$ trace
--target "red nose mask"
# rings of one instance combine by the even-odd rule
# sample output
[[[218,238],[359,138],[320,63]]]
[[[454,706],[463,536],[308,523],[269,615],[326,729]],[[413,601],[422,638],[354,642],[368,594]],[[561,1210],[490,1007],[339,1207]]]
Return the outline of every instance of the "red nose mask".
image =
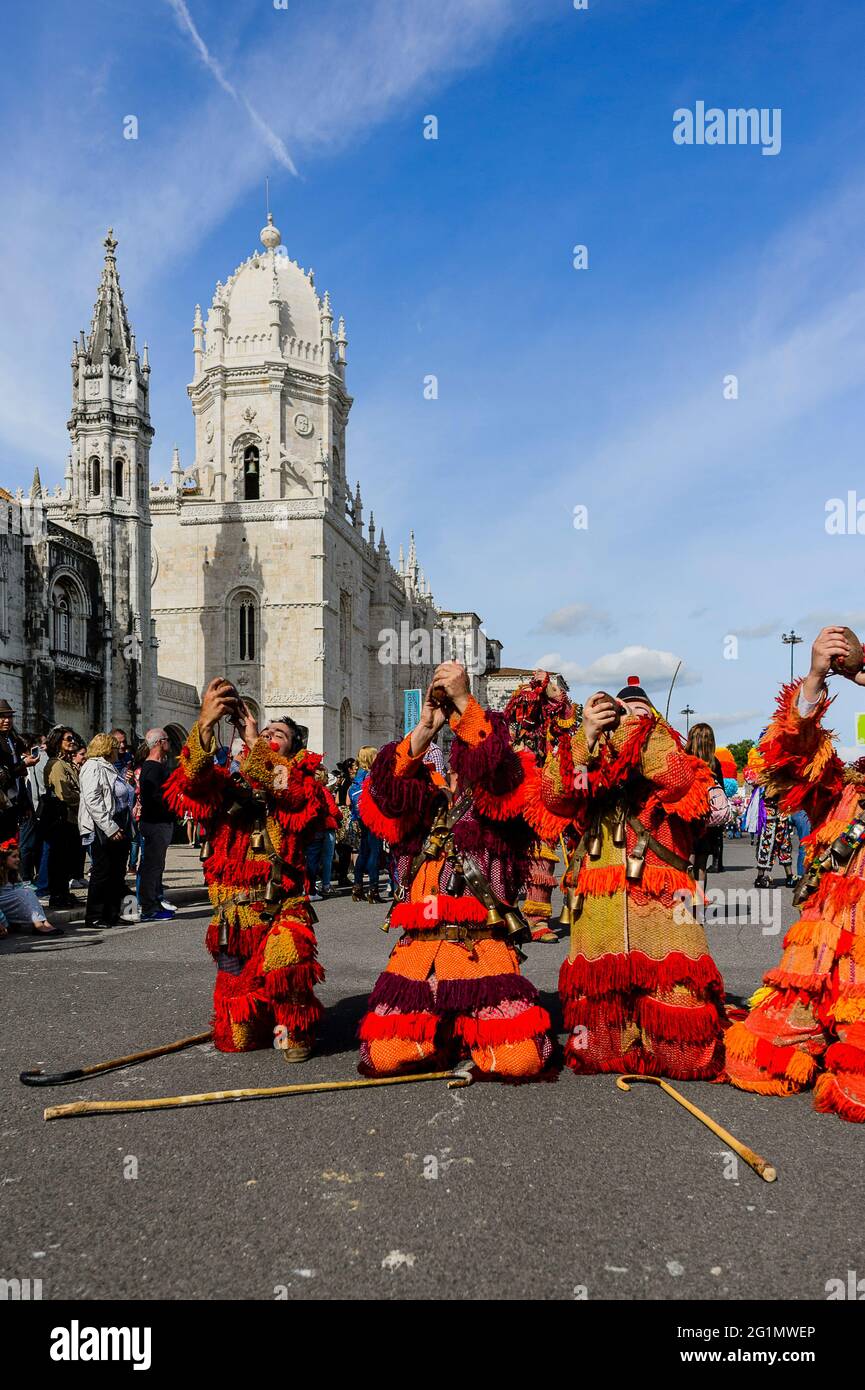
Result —
[[[275,752],[280,752],[280,743],[272,739],[268,741],[270,748]]]

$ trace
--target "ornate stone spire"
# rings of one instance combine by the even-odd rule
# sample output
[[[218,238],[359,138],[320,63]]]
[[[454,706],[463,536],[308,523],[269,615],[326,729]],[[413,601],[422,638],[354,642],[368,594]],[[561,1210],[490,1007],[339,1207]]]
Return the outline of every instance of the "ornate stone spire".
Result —
[[[103,243],[105,250],[105,259],[86,348],[87,361],[89,365],[99,365],[105,355],[108,359],[109,366],[127,368],[132,352],[132,335],[118,278],[115,254],[117,242],[113,237],[113,229],[109,228],[108,233]]]
[[[43,492],[39,470],[38,466],[35,466],[34,473],[30,493],[32,499],[43,496]]]

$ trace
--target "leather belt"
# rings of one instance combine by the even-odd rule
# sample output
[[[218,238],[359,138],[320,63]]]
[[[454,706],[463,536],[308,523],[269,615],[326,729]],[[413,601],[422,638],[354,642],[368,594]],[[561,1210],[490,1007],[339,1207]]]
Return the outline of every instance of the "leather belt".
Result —
[[[413,940],[447,941],[460,944],[489,939],[506,940],[508,934],[504,926],[486,926],[482,924],[463,923],[465,924],[444,924],[438,927],[428,928],[406,929],[405,934]]]

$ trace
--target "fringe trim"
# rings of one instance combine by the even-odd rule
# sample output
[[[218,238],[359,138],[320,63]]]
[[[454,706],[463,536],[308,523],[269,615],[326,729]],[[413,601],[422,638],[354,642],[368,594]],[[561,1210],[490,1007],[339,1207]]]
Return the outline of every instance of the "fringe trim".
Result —
[[[318,961],[300,963],[278,968],[262,973],[263,984],[259,989],[267,999],[273,1001],[281,998],[284,1002],[301,1002],[296,998],[292,1001],[290,996],[312,995],[315,987],[325,980],[325,971]]]
[[[358,1038],[362,1041],[371,1041],[395,1038],[420,1042],[433,1041],[439,1020],[435,1014],[419,1012],[383,1014],[368,1012],[361,1021],[358,1031]]]
[[[711,955],[705,954],[693,960],[680,952],[672,952],[658,962],[638,950],[625,954],[608,954],[592,960],[582,955],[562,963],[559,979],[559,991],[563,1001],[584,996],[596,999],[611,992],[626,993],[634,989],[649,991],[667,991],[678,985],[689,985],[698,993],[711,992],[723,999],[723,981]]]
[[[792,1045],[777,1045],[752,1033],[744,1023],[736,1023],[727,1032],[725,1042],[727,1057],[752,1066],[765,1073],[765,1078],[788,1083],[800,1089],[811,1086],[819,1069],[817,1060],[800,1046]]]
[[[549,1014],[542,1007],[534,1005],[515,1016],[495,1019],[460,1016],[454,1020],[454,1033],[463,1038],[467,1046],[494,1046],[502,1044],[522,1042],[546,1034],[551,1026]]]
[[[825,1065],[831,1072],[845,1072],[865,1075],[865,1052],[849,1043],[837,1042],[830,1045],[825,1055]]]
[[[667,813],[676,815],[681,820],[690,821],[704,818],[708,812],[708,796],[710,788],[714,785],[714,775],[711,768],[700,759],[686,755],[693,768],[693,779],[685,792],[677,797],[669,798],[662,787],[658,789],[659,799]]]
[[[697,1043],[707,1043],[723,1034],[722,1017],[716,1004],[682,1005],[668,1004],[650,997],[642,997],[637,1000],[636,1014],[638,1023],[650,1036],[667,1041],[681,1041]]]
[[[572,822],[570,817],[558,814],[547,805],[542,797],[543,785],[542,775],[535,765],[527,772],[524,788],[522,813],[525,820],[540,841],[554,843],[568,828]],[[564,752],[570,741],[564,738],[559,745],[560,756],[564,756]],[[571,786],[573,781],[573,772],[571,772]],[[575,795],[572,789],[571,795]]]
[[[399,843],[412,828],[412,822],[405,818],[401,820],[387,816],[380,809],[373,798],[370,786],[370,777],[364,781],[358,803],[358,815],[369,830],[391,844]]]
[[[432,1012],[434,1000],[429,980],[422,981],[409,979],[393,971],[386,971],[379,977],[368,1000],[367,1011],[373,1011],[380,1005],[409,1014]]]
[[[625,865],[610,865],[595,867],[584,863],[578,878],[577,891],[593,897],[610,896],[626,891],[631,895],[659,896],[665,893],[681,891],[696,894],[696,885],[693,879],[685,872],[664,864],[656,865],[647,863],[644,867],[640,881],[632,883],[626,877]]]
[[[443,924],[483,924],[488,914],[482,904],[472,896],[456,897],[438,893],[418,902],[398,903],[394,906],[390,920],[391,927],[409,930],[428,930]]]
[[[819,1113],[835,1113],[848,1122],[865,1123],[865,1105],[855,1102],[845,1095],[834,1074],[826,1072],[819,1078],[815,1087],[814,1106]]]
[[[493,820],[498,821],[515,817],[523,813],[528,780],[533,774],[535,781],[539,781],[536,764],[530,753],[523,751],[516,754],[523,769],[523,778],[516,786],[500,795],[488,788],[477,787],[473,794],[473,802],[476,809],[480,814]]]
[[[535,1004],[539,998],[537,988],[526,978],[516,973],[485,976],[475,979],[438,980],[436,990],[436,1008],[441,1011],[451,1011],[459,1013],[467,1013],[475,1009],[497,1006],[506,1001],[522,999]]]

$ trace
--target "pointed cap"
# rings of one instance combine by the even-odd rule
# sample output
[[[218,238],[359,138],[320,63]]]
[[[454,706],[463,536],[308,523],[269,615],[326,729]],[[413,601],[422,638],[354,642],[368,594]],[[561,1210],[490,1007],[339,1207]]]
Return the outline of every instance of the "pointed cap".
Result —
[[[132,335],[118,278],[115,254],[117,242],[113,235],[113,229],[109,228],[103,243],[105,250],[105,258],[86,347],[87,360],[93,366],[101,362],[103,355],[107,355],[112,366],[127,367],[130,358],[132,346]]]

